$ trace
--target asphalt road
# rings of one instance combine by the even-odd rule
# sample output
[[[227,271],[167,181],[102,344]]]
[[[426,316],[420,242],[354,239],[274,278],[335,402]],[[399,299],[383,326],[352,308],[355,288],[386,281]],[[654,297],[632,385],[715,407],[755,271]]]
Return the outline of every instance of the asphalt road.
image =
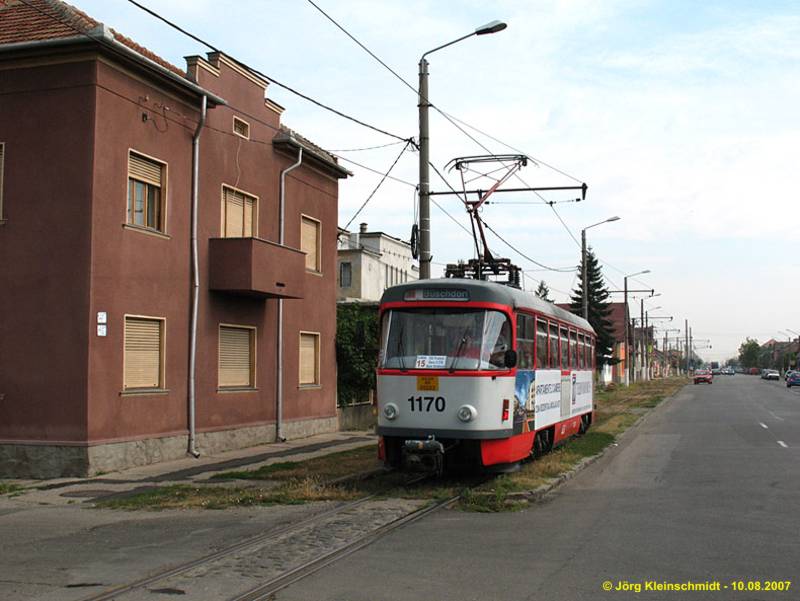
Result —
[[[800,599],[800,390],[750,376],[717,376],[713,385],[691,385],[655,411],[621,440],[620,444],[542,502],[521,512],[495,515],[443,511],[396,533],[278,593],[277,601],[488,600],[662,599],[767,600]],[[634,591],[648,581],[675,583],[720,582],[720,592]],[[791,581],[790,592],[736,591],[730,588],[735,580],[750,588],[767,581]],[[603,582],[627,582],[635,590],[603,592]]]

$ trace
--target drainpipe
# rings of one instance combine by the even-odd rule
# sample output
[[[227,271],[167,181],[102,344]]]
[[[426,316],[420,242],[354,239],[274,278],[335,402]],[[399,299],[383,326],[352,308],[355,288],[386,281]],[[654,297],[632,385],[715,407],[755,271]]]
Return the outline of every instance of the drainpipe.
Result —
[[[283,298],[278,299],[277,322],[277,376],[276,399],[276,440],[283,443],[286,439],[283,436],[282,428],[283,412]],[[297,162],[282,171],[280,175],[279,214],[279,244],[284,245],[285,215],[285,177],[288,173],[301,165],[303,156],[303,147],[298,145],[298,157]]]
[[[196,360],[198,309],[199,303],[199,270],[198,247],[198,217],[199,175],[199,138],[206,119],[208,98],[204,95],[202,99],[200,120],[192,138],[192,185],[191,208],[191,273],[192,277],[190,315],[189,372],[188,391],[189,436],[188,443],[188,453],[196,458],[200,455],[196,445]]]

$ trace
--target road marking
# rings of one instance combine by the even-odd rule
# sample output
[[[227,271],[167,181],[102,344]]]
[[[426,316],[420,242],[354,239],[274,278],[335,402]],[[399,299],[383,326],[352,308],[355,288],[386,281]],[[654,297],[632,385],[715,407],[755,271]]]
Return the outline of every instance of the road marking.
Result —
[[[762,428],[767,429],[768,429],[768,426],[765,424],[761,422],[759,422],[759,424]]]
[[[779,420],[781,421],[785,421],[784,418],[781,417],[777,415],[773,412],[768,410],[768,411],[774,418]]]
[[[784,442],[780,440],[777,441],[777,442],[780,446],[784,448],[788,448],[788,445]]]

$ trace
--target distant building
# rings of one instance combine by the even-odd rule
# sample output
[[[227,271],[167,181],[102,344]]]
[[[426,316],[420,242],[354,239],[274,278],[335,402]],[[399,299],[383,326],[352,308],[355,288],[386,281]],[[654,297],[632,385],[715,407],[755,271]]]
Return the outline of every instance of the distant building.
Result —
[[[418,268],[411,254],[411,247],[409,243],[380,231],[370,233],[367,229],[367,223],[361,223],[358,233],[339,229],[337,260],[338,285],[337,290],[337,302],[358,301],[379,301],[385,289],[394,285],[418,279]]]

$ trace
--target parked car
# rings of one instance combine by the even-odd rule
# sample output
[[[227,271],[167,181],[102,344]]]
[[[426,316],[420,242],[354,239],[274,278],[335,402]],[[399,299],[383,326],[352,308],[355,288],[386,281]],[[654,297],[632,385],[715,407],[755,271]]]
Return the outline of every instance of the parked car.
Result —
[[[765,371],[765,373],[763,377],[765,380],[778,380],[780,379],[780,375],[778,371],[769,369]]]
[[[793,386],[800,386],[800,371],[791,371],[789,376],[786,381],[786,385],[789,389]]]
[[[792,374],[797,372],[797,370],[789,370],[785,373],[784,378],[787,382],[789,378]]]
[[[699,369],[694,372],[694,381],[693,379],[695,385],[704,382],[709,384],[713,384],[713,378],[712,371],[705,369]]]

